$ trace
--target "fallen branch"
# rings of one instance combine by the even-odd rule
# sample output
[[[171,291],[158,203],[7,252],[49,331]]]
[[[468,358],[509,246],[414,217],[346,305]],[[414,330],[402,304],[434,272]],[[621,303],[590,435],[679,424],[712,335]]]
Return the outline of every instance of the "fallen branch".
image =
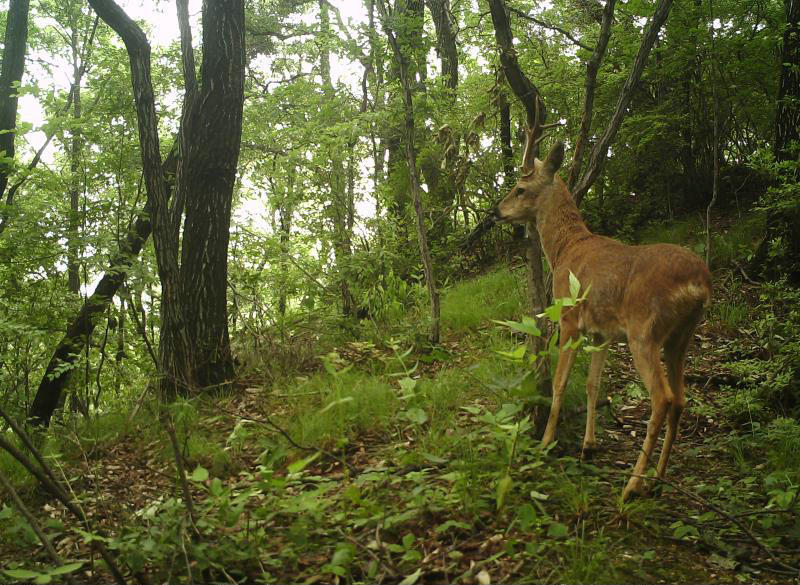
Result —
[[[628,474],[634,477],[639,477],[647,481],[653,480],[670,487],[730,521],[737,526],[748,536],[750,540],[770,558],[773,563],[797,576],[800,576],[800,567],[796,567],[785,563],[778,558],[769,547],[758,538],[741,518],[732,515],[716,504],[689,490],[671,481],[655,476],[649,476],[633,474]]]

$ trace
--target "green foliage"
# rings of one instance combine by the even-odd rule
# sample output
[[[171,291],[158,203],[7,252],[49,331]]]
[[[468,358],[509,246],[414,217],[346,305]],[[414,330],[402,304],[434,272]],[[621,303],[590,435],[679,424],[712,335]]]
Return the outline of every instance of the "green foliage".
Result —
[[[362,433],[380,433],[390,422],[400,406],[396,393],[388,383],[346,367],[336,370],[337,365],[332,365],[332,371],[316,375],[294,386],[289,393],[301,414],[293,421],[291,428],[299,443],[306,445],[326,445],[335,444]]]
[[[525,302],[524,288],[519,275],[505,268],[501,268],[474,279],[461,281],[453,285],[443,296],[441,310],[443,326],[457,332],[464,332],[471,329],[473,330],[486,325],[493,319],[513,319],[521,316]]]

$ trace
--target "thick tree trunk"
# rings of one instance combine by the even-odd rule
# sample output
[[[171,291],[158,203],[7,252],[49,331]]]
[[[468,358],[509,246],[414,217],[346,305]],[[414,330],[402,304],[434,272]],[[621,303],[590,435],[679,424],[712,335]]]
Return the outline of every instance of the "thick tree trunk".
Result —
[[[16,84],[20,83],[24,70],[28,30],[29,0],[10,0],[7,15],[7,20],[3,47],[2,64],[0,71],[0,156],[5,160],[0,160],[0,200],[4,195],[10,175],[14,169],[16,120],[18,103]]]
[[[203,54],[199,95],[190,101],[190,110],[182,136],[177,188],[185,192],[186,210],[180,268],[180,300],[188,339],[192,340],[190,357],[184,365],[194,385],[200,389],[225,387],[233,380],[233,367],[228,328],[227,291],[227,260],[232,200],[241,141],[244,88],[244,0],[206,0],[203,4]]]
[[[614,111],[607,127],[590,152],[588,167],[573,191],[573,196],[578,206],[601,171],[605,162],[608,149],[624,119],[652,48],[664,23],[667,19],[673,0],[658,0],[653,16],[645,31],[630,73],[623,86]]]

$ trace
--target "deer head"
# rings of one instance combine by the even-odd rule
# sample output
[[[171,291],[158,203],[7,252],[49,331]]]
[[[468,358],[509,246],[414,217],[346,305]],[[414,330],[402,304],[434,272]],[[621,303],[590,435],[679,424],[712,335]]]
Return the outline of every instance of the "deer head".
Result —
[[[535,130],[526,129],[526,144],[524,153],[520,179],[505,198],[498,204],[495,210],[495,221],[522,224],[534,221],[542,201],[546,199],[561,180],[556,177],[556,173],[562,165],[564,157],[564,144],[560,141],[556,142],[544,161],[537,160],[533,154],[535,147],[541,139],[535,139]]]

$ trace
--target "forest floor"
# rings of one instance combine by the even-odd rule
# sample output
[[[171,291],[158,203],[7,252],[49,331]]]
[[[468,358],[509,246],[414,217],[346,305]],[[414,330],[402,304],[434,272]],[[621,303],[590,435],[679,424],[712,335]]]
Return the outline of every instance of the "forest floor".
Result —
[[[179,405],[171,412],[186,466],[193,511],[187,515],[169,438],[147,402],[139,410],[75,430],[57,462],[88,518],[108,535],[105,542],[132,570],[150,573],[155,582],[258,581],[286,583],[481,583],[555,582],[570,583],[800,583],[800,534],[794,466],[800,445],[764,431],[757,403],[741,405],[743,392],[728,363],[764,351],[755,342],[748,311],[759,301],[760,288],[732,280],[718,287],[717,302],[729,309],[711,312],[697,332],[687,368],[688,405],[665,482],[650,480],[651,494],[624,504],[619,497],[644,436],[650,405],[625,345],[612,346],[599,398],[610,397],[599,411],[597,452],[589,463],[578,460],[585,416],[582,411],[586,356],[577,359],[555,448],[542,449],[525,414],[538,400],[519,336],[489,322],[451,326],[443,343],[432,352],[411,352],[402,340],[343,342],[320,362],[325,366],[281,381],[265,381],[252,372],[235,395]],[[65,511],[55,504],[42,507],[58,552],[66,559],[90,559],[88,534],[73,529]],[[28,561],[33,538],[20,527],[15,540],[9,523],[0,539],[0,562]],[[499,271],[477,281],[479,289],[494,289],[498,299],[508,294],[508,280]],[[99,564],[86,564],[74,575],[81,580],[104,582],[110,578]],[[472,302],[492,305],[485,297]]]

